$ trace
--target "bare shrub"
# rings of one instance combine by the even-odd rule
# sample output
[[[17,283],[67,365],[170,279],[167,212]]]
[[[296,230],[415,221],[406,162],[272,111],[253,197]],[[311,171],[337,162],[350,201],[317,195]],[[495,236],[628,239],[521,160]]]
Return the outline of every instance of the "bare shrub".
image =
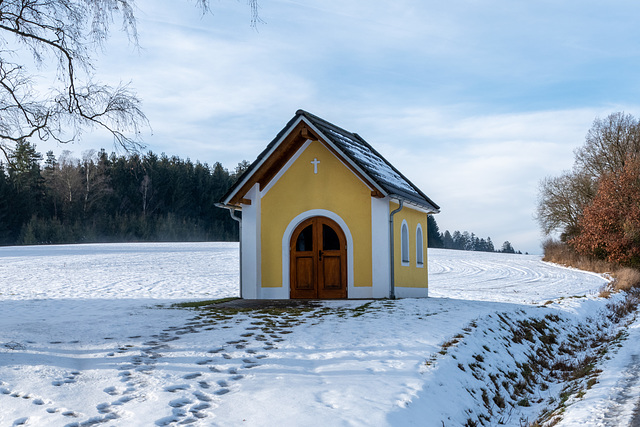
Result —
[[[614,279],[613,285],[615,290],[622,291],[628,291],[633,288],[640,286],[640,271],[632,268],[624,267],[626,268],[621,268],[615,271],[613,275]]]
[[[598,296],[601,298],[609,298],[612,292],[611,287],[612,286],[606,285],[608,286],[604,286],[599,292]]]
[[[544,256],[543,260],[557,264],[582,270],[595,272],[601,274],[610,273],[618,268],[616,265],[605,261],[579,254],[569,245],[559,241],[549,239],[543,243]]]
[[[609,312],[607,316],[613,323],[618,323],[630,313],[636,311],[640,302],[640,297],[637,291],[630,292],[624,300],[617,303],[610,303],[608,306]]]
[[[631,289],[640,287],[640,270],[628,267],[622,267],[617,264],[594,258],[586,255],[582,255],[575,251],[571,245],[558,241],[549,239],[543,243],[544,256],[543,260],[557,264],[582,270],[594,272],[600,274],[607,274],[613,278],[612,282],[604,287],[599,294],[602,297],[608,297],[612,292],[623,291],[630,291]]]

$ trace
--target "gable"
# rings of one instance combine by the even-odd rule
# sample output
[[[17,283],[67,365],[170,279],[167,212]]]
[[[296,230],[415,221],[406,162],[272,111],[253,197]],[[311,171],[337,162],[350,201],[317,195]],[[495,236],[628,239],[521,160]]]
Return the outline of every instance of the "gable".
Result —
[[[257,183],[260,191],[264,190],[307,141],[319,141],[339,159],[345,159],[341,154],[320,136],[318,132],[313,130],[305,120],[300,119],[289,123],[278,136],[258,157],[223,198],[223,204],[228,205],[238,205],[243,202],[244,195]],[[377,185],[362,172],[348,163],[344,163],[350,170],[371,188],[373,196],[384,197]]]
[[[261,283],[263,287],[280,287],[283,282],[282,260],[289,255],[277,249],[283,246],[282,240],[287,228],[296,217],[303,213],[324,211],[333,213],[344,222],[343,231],[353,238],[354,286],[372,286],[372,265],[371,254],[372,240],[371,189],[361,180],[337,157],[321,141],[307,141],[284,168],[282,172],[271,181],[259,196],[260,246]],[[314,159],[320,162],[314,165]]]
[[[358,165],[364,173],[382,189],[383,194],[396,198],[401,198],[430,212],[437,213],[440,207],[432,201],[358,134],[349,132],[307,112],[299,111],[298,113],[304,115],[320,133],[328,139],[341,152],[354,163]]]
[[[257,183],[261,192],[265,188],[301,147],[309,140],[316,140],[321,142],[372,190],[372,197],[390,197],[404,200],[429,212],[437,213],[440,208],[405,177],[382,156],[357,134],[349,132],[302,110],[298,110],[296,114],[238,180],[222,199],[222,204],[237,206],[248,201],[243,200],[244,195]]]
[[[367,182],[363,180],[324,144],[320,141],[307,140],[271,180],[260,193],[264,200],[277,194],[281,197],[287,197],[312,201],[316,200],[337,199],[355,197],[356,193],[360,198],[365,197],[367,201],[371,196],[371,189]],[[293,200],[288,203],[295,203]]]

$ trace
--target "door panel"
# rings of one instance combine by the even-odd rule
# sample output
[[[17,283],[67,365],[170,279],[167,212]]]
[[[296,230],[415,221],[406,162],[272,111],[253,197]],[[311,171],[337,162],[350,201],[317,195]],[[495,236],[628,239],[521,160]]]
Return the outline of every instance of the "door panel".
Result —
[[[292,235],[290,247],[290,298],[302,298],[304,299],[317,298],[317,267],[318,263],[317,256],[317,242],[314,224],[313,220],[306,220],[298,226]]]
[[[310,256],[304,257],[301,256],[296,259],[297,264],[296,267],[296,289],[301,290],[311,290],[315,288],[315,273],[313,263],[313,257]]]
[[[314,217],[306,220],[298,226],[292,235],[290,249],[290,274],[291,298],[347,298],[346,241],[344,234],[338,224],[326,217]]]
[[[323,253],[322,260],[320,263],[321,273],[318,278],[319,285],[318,288],[318,298],[326,299],[331,298],[347,298],[346,277],[346,256],[342,257],[341,251],[328,251]]]
[[[323,264],[324,289],[338,289],[342,287],[341,272],[341,261],[339,256],[335,257],[324,257],[322,264]]]

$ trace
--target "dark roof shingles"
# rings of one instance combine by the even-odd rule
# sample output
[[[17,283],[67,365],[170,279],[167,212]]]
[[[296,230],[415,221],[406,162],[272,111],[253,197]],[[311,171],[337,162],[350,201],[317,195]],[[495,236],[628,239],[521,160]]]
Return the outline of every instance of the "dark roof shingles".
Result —
[[[299,116],[303,116],[346,156],[355,164],[371,179],[388,194],[397,196],[409,202],[437,212],[440,207],[436,204],[404,176],[368,143],[356,133],[352,133],[312,114],[303,110],[298,110],[295,115],[262,152],[232,187],[228,191],[222,199],[223,201],[230,197],[244,177],[251,174],[260,161],[271,149],[290,129],[297,120]]]
[[[360,168],[379,186],[388,194],[395,195],[431,210],[438,211],[440,207],[414,185],[358,134],[347,131],[303,110],[298,110],[297,115],[302,115],[308,120],[345,155]]]

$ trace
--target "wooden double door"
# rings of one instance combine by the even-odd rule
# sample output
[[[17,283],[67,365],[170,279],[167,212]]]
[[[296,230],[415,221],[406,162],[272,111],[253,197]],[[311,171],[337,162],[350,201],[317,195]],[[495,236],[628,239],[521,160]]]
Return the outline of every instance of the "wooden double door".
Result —
[[[347,290],[346,239],[342,230],[336,222],[326,217],[319,216],[310,218],[301,223],[295,230],[292,236],[290,244],[290,298],[312,299],[347,298]]]

